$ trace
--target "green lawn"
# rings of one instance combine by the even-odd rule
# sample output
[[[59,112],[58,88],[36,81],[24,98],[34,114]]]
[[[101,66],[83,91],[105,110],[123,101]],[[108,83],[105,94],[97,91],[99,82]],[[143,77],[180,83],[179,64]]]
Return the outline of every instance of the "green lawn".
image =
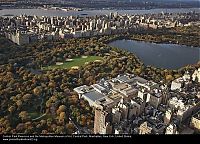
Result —
[[[64,61],[62,65],[53,65],[41,68],[44,70],[59,69],[64,69],[73,67],[82,66],[86,64],[84,63],[91,62],[92,62],[96,60],[103,60],[103,58],[98,56],[88,56],[84,58],[82,57],[77,57],[72,59],[74,60],[65,62]]]

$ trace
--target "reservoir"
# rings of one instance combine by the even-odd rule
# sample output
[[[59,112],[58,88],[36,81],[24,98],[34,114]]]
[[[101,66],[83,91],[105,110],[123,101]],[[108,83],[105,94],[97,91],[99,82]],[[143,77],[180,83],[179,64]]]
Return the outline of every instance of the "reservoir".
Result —
[[[200,48],[196,47],[192,47],[183,45],[173,44],[159,44],[141,41],[129,40],[117,40],[110,43],[108,44],[111,46],[119,48],[130,52],[134,54],[146,65],[150,65],[158,68],[171,69],[178,69],[185,66],[190,64],[194,64],[200,61]]]

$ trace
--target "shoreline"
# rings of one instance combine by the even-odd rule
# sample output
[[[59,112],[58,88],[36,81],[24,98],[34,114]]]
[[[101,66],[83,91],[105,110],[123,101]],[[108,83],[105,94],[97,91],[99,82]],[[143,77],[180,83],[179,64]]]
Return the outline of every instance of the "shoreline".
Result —
[[[146,14],[150,13],[148,11],[155,10],[160,10],[166,11],[166,8],[159,7],[161,8],[153,8],[147,9],[131,8],[80,8],[82,12],[83,11],[146,11],[148,12]],[[0,10],[18,10],[23,9],[21,10],[27,9],[31,9],[31,10],[35,9],[35,10],[39,9],[46,10],[58,10],[58,11],[61,9],[55,9],[40,7],[0,7]],[[200,9],[200,7],[196,7],[184,8],[175,8],[171,7],[173,8],[167,8],[167,10],[184,10],[191,9],[191,10],[187,12],[189,12],[195,10],[193,11],[198,10]],[[174,13],[172,12],[166,12],[169,13]],[[61,8],[63,7],[59,7],[57,8]],[[163,11],[160,11],[160,12],[161,13]],[[76,11],[75,9],[74,11]],[[178,11],[177,13],[179,13]]]
[[[83,7],[80,9],[84,10],[92,10],[90,11],[95,10],[149,10],[162,9],[166,10],[167,8],[167,10],[174,9],[199,9],[200,7],[200,6],[194,6],[192,7],[166,7],[168,8],[164,7],[143,7],[137,8],[139,7],[131,7],[133,8],[127,7],[100,7],[102,8],[95,7],[97,8]],[[1,6],[0,9],[0,10],[3,9],[39,9],[44,7],[38,6],[28,6],[18,7],[14,6],[10,7],[5,7]],[[62,8],[63,6],[62,7],[58,7],[58,8]],[[71,6],[67,6],[65,7],[69,7]]]
[[[106,44],[110,43],[117,40],[124,40],[122,39],[127,40],[131,40],[140,41],[152,43],[159,44],[170,44],[177,45],[188,46],[192,48],[200,48],[200,43],[198,46],[190,45],[191,44],[178,43],[174,42],[174,40],[169,41],[171,42],[167,41],[161,41],[151,40],[147,40],[140,38],[135,38],[131,37],[134,36],[134,35],[135,34],[126,36],[118,35],[118,37],[114,38],[113,38],[110,40],[106,41]]]

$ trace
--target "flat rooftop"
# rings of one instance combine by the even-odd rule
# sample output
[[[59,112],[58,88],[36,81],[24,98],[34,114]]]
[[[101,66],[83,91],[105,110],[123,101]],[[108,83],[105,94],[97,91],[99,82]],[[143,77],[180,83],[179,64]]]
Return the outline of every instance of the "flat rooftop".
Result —
[[[98,100],[97,99],[97,103],[98,103],[103,106],[107,106],[112,103],[115,102],[107,97],[106,97]]]
[[[136,97],[131,100],[133,101],[140,105],[144,102],[143,101],[140,97]]]
[[[85,93],[91,90],[92,88],[86,85],[85,85],[78,87],[74,88],[74,92],[75,91],[78,93]]]
[[[138,82],[144,84],[148,82],[146,79],[136,76],[136,77],[132,79],[136,82]]]
[[[121,75],[123,76],[118,76],[116,79],[123,82],[126,82],[131,79],[127,76],[125,75]]]
[[[84,94],[84,96],[93,101],[95,101],[103,98],[106,97],[106,96],[94,90],[92,91],[91,91],[87,93]]]
[[[98,84],[94,84],[90,86],[92,86],[92,87],[97,89],[101,91],[105,91],[106,89],[100,85]]]
[[[115,101],[116,100],[121,99],[123,96],[122,95],[118,93],[114,93],[114,94],[108,96],[108,98],[109,98]]]
[[[139,90],[136,89],[131,87],[129,87],[125,89],[122,90],[125,91],[127,93],[131,93]]]
[[[118,90],[123,90],[127,88],[128,88],[128,84],[124,83],[119,83],[117,84],[116,85],[115,83],[114,88]]]

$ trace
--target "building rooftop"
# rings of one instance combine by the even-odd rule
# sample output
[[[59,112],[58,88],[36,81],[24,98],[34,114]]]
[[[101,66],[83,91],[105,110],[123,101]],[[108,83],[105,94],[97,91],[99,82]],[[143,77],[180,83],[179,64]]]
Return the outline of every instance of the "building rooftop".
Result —
[[[119,76],[115,79],[121,82],[127,82],[130,78],[128,76],[124,75],[120,76]]]
[[[91,89],[92,88],[86,85],[84,85],[79,87],[74,88],[74,92],[75,91],[80,94],[81,93],[82,94],[90,91]]]
[[[138,91],[138,90],[134,88],[130,87],[129,87],[125,89],[124,89],[121,91],[120,92],[125,95],[127,96],[132,95],[134,95],[132,94]]]
[[[132,99],[133,101],[140,105],[142,105],[143,101],[140,97],[135,97],[137,98]]]
[[[115,84],[113,87],[118,90],[123,90],[128,88],[130,86],[126,83],[117,83],[119,84]]]
[[[161,98],[162,96],[162,94],[160,93],[155,93],[152,95],[158,98]]]
[[[106,97],[106,96],[94,90],[92,91],[90,91],[84,94],[84,96],[93,101],[99,100],[100,99]]]
[[[104,107],[110,107],[108,106],[114,102],[112,99],[111,99],[107,97],[103,97],[103,98],[97,100],[96,103]]]
[[[108,93],[109,91],[109,90],[102,86],[98,84],[94,84],[92,85],[91,85],[95,90],[101,93]]]
[[[115,101],[122,98],[123,96],[121,94],[117,93],[113,93],[107,97]]]
[[[148,82],[146,79],[136,76],[137,77],[133,78],[134,81],[139,83],[144,84]]]
[[[180,83],[184,82],[183,78],[181,77],[179,78],[178,78],[171,82],[174,83]]]

